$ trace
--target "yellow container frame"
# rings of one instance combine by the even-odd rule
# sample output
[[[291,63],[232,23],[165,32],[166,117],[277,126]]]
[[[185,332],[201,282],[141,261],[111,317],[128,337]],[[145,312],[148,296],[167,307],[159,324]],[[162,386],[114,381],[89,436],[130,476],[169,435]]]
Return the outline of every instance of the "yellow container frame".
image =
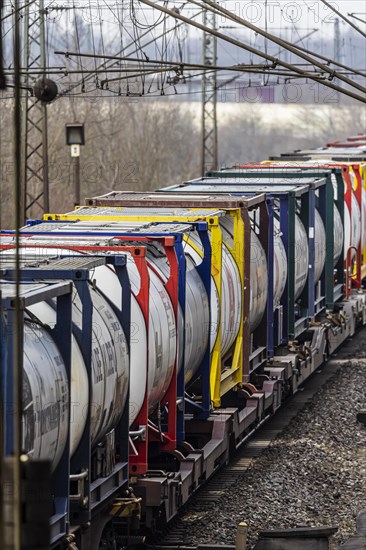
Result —
[[[243,348],[244,310],[244,301],[245,297],[244,288],[244,225],[240,208],[227,209],[219,208],[218,210],[224,212],[233,218],[233,247],[223,243],[222,231],[220,227],[220,216],[201,213],[205,210],[212,212],[212,208],[187,208],[193,215],[157,214],[149,215],[123,216],[124,207],[114,207],[114,210],[119,210],[121,214],[111,214],[94,216],[82,214],[84,208],[90,212],[91,206],[85,207],[81,206],[75,208],[75,213],[69,214],[44,214],[44,220],[73,221],[99,221],[110,222],[117,221],[144,222],[177,222],[190,223],[204,220],[208,224],[211,240],[211,273],[216,285],[220,303],[222,299],[222,246],[226,246],[232,255],[240,274],[242,299],[242,309],[238,333],[230,355],[232,358],[230,368],[223,369],[223,363],[226,358],[222,356],[222,338],[221,319],[220,317],[217,337],[211,354],[210,377],[210,384],[211,400],[213,407],[217,408],[221,406],[221,397],[233,389],[240,387],[243,382],[243,372],[244,352]],[[201,251],[189,237],[185,237],[193,248],[202,256]],[[94,207],[99,210],[104,208],[108,211],[109,207]],[[195,215],[194,211],[199,211],[200,215]]]

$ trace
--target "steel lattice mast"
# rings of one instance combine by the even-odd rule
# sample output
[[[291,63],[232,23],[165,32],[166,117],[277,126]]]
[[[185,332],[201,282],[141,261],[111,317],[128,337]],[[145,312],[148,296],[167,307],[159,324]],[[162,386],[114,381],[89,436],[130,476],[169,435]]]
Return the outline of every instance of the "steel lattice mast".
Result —
[[[25,91],[22,98],[22,111],[23,115],[22,126],[22,155],[23,177],[21,204],[21,215],[23,224],[29,215],[39,215],[49,210],[48,154],[47,131],[47,105]],[[24,49],[23,66],[26,71],[30,69],[40,69],[46,73],[45,28],[44,20],[45,14],[43,0],[38,0],[26,6],[24,20]],[[23,81],[24,87],[34,88],[35,80],[26,72]]]
[[[202,132],[201,169],[202,176],[207,169],[213,169],[217,168],[218,160],[217,120],[217,86],[216,71],[205,71],[202,78],[202,120],[201,124]],[[203,49],[202,56],[204,65],[216,65],[217,55],[217,41],[216,37],[204,31],[203,36]],[[203,24],[211,29],[216,29],[216,15],[211,10],[205,9],[203,13]]]

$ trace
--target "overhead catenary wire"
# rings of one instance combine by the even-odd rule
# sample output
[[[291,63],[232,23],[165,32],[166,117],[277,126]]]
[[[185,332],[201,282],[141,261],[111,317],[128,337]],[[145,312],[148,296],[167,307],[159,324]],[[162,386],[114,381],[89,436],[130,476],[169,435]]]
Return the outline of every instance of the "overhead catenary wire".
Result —
[[[302,51],[302,49],[292,45],[291,43],[272,34],[265,31],[249,22],[210,0],[201,0],[205,5],[207,4],[211,9],[217,13],[224,15],[230,19],[261,35],[289,51],[299,57],[323,70],[325,72],[329,74],[332,78],[336,77],[361,91],[366,93],[366,88],[360,85],[356,82],[348,78],[338,74],[335,70],[328,66],[321,63],[309,55]],[[150,0],[139,0],[144,3]],[[196,0],[189,0],[196,4]],[[263,57],[268,57],[268,55],[264,53]],[[284,63],[279,60],[278,63]]]
[[[15,3],[12,10],[12,11],[6,15],[2,16],[0,20],[1,22],[4,21],[9,18],[13,17],[15,13],[18,13],[23,10],[30,6],[36,2],[36,0],[31,0],[31,1],[23,5],[15,7]]]
[[[236,75],[230,79],[225,83],[222,83],[218,85],[217,89],[219,89],[228,84],[230,84],[236,81],[240,78],[240,75]],[[313,34],[313,33],[317,31],[317,29],[313,29],[313,30],[303,37],[302,40]],[[279,50],[276,55],[276,56],[280,55],[280,53],[284,50]],[[271,75],[275,75],[274,71],[271,71]],[[301,78],[303,77],[299,77],[297,74],[297,78]],[[298,41],[294,43],[296,44],[299,42]],[[258,72],[259,74],[259,69]]]
[[[363,23],[364,24],[366,24],[366,20],[364,20],[360,18],[354,13],[350,13],[346,14],[350,17],[351,17]]]
[[[366,38],[366,33],[363,31],[356,25],[351,21],[336,8],[334,2],[331,3],[326,0],[319,0],[326,6],[335,13],[348,24],[355,30],[365,38]]]
[[[151,25],[145,32],[138,36],[138,40],[134,37],[128,32],[126,33],[131,37],[131,41],[119,50],[116,55],[119,55],[130,48],[136,46],[129,55],[136,53],[140,51],[143,53],[142,47],[140,43],[143,38],[151,33]],[[64,92],[60,95],[66,95],[69,93],[82,83],[79,81],[69,85],[68,90]],[[143,45],[143,49],[147,47],[163,36],[163,33],[162,33],[156,37],[154,37],[148,41]],[[112,67],[115,63],[111,60],[107,60],[106,62],[99,65],[98,70],[110,63]],[[84,84],[92,78],[94,74],[90,73],[85,76],[83,80]],[[165,32],[170,33],[181,26],[185,23],[181,23],[169,29]],[[197,17],[203,12],[200,10],[192,15],[192,19]],[[120,24],[121,29],[124,26],[121,19],[118,15],[117,19]],[[108,9],[112,9],[109,6]]]
[[[211,65],[207,65],[196,63],[187,63],[183,61],[151,59],[147,59],[143,62],[147,64],[151,63],[155,65],[167,65],[172,67],[189,68],[199,68],[213,70],[211,69],[220,70],[234,70],[241,71],[247,68],[258,68],[262,69],[265,67],[261,64],[245,65],[246,64],[229,66]],[[105,58],[117,61],[129,61],[136,62],[140,61],[140,58],[136,58],[124,56],[109,56],[96,54],[96,58]],[[53,52],[57,55],[63,55],[66,57],[76,56],[87,57],[94,57],[94,54],[89,53],[85,53],[62,51],[57,51]],[[271,66],[276,67],[275,62]],[[269,64],[267,68],[270,68]]]
[[[329,82],[325,80],[323,70],[316,70],[316,59],[311,59],[311,65],[314,65],[314,73],[311,69],[311,74],[309,74],[309,67],[304,68],[298,63],[293,63],[286,67],[283,64],[282,60],[275,58],[279,54],[274,54],[275,60],[274,64],[280,66],[289,71],[288,75],[295,79],[295,72],[304,78],[309,78],[320,83],[324,84],[330,88],[334,89],[334,85],[338,85],[336,83],[331,81],[335,78],[348,78],[349,82],[348,83],[350,87],[346,86],[339,90],[342,94],[350,96],[357,100],[363,101],[365,99],[356,94],[352,95],[353,91],[352,88],[356,88],[363,92],[366,91],[366,88],[360,85],[358,80],[358,82],[347,77],[353,76],[353,74],[363,77],[366,75],[360,70],[351,68],[346,65],[337,63],[331,59],[324,58],[323,60],[316,52],[312,52],[301,46],[297,46],[295,50],[306,52],[318,59],[321,59],[327,63],[326,67],[329,78]],[[137,75],[137,71],[131,71],[134,77],[138,76],[143,79],[148,71],[151,74],[151,68],[145,68],[147,57],[148,49],[145,54],[145,48],[152,43],[156,43],[159,38],[159,36],[153,36],[159,33],[151,33],[152,28],[156,28],[155,21],[163,21],[166,26],[167,16],[171,14],[161,11],[161,13],[166,17],[154,17],[153,25],[149,25],[146,16],[144,21],[140,14],[145,15],[146,11],[157,9],[166,7],[169,2],[164,1],[161,6],[158,6],[157,2],[151,2],[151,6],[147,6],[147,10],[143,7],[143,11],[139,13],[139,26],[147,31],[142,34],[137,37],[135,32],[134,37],[128,45],[127,43],[124,47],[126,51],[135,45],[134,51],[141,51],[143,58],[139,57],[137,62],[139,63],[140,67],[139,71],[141,75]],[[76,82],[75,79],[69,79],[75,81],[68,83],[66,90],[60,89],[60,96],[66,95],[77,86],[81,84],[83,93],[91,93],[94,85],[98,88],[101,80],[96,79],[94,83],[86,89],[84,84],[94,78],[97,73],[88,70],[92,67],[85,62],[84,68],[80,57],[77,57],[79,66],[83,69],[79,73],[83,77]],[[189,2],[181,5],[177,8],[174,8],[170,11],[174,11],[175,16],[182,14],[182,6],[190,6],[194,12],[196,11],[199,13],[190,13],[190,17],[183,20],[179,20],[179,17],[175,17],[176,24],[171,28],[165,28],[167,34],[168,32],[175,31],[180,25],[194,26],[192,23],[195,16],[202,12],[202,7],[207,5],[203,0],[197,1],[195,2]],[[242,42],[242,49],[251,52],[251,55],[259,55],[267,61],[263,64],[264,70],[263,74],[276,76],[274,68],[267,69],[268,53],[259,50],[259,46],[250,50],[251,46],[249,46],[244,42]],[[115,64],[119,60],[109,59],[103,59],[104,63],[100,64],[106,68]],[[72,74],[77,75],[79,71],[67,71],[63,72],[60,70],[58,81],[62,81],[63,75]],[[142,44],[141,40],[143,35],[148,36],[149,32],[153,37],[146,43]],[[121,17],[121,12],[118,12],[118,21],[121,29],[125,24]],[[159,50],[165,60],[169,62],[169,57],[167,49],[165,52]],[[131,70],[125,71],[121,67],[119,69],[124,80],[125,76]],[[333,65],[344,68],[344,71],[334,70]],[[104,10],[109,10],[112,8],[104,1],[105,5]],[[220,6],[213,2],[210,3],[214,4],[215,8],[209,8],[215,10],[220,8]],[[229,37],[223,34],[225,42],[230,42]],[[107,78],[110,73],[115,72],[106,70],[105,74]],[[149,78],[150,89],[154,79]],[[277,76],[287,77],[287,75],[280,75],[276,70]],[[197,65],[193,67],[197,71],[200,67]],[[92,49],[95,53],[95,46],[93,43]],[[97,64],[94,57],[94,69]],[[81,46],[80,41],[78,41],[79,47],[79,52]],[[218,68],[218,70],[226,70],[223,68]],[[239,70],[238,69],[237,73],[244,72]],[[125,63],[127,66],[128,62],[126,59]],[[164,34],[164,33],[160,35],[160,39]],[[290,46],[295,46],[292,42]],[[178,63],[182,63],[181,58]],[[258,71],[263,70],[258,67]],[[248,70],[248,75],[252,72]],[[165,72],[159,74],[167,74]],[[154,81],[158,83],[158,79]],[[233,13],[234,19],[236,16]],[[104,47],[102,52],[105,52]],[[133,34],[127,33],[131,36]],[[177,55],[176,57],[182,57]],[[176,70],[174,67],[172,70]],[[129,53],[129,55],[134,52]],[[131,8],[131,1],[130,6]],[[100,24],[100,17],[99,22]]]
[[[108,60],[97,67],[100,72],[104,72],[101,69],[104,67],[108,68],[108,66],[114,67],[113,66],[118,61],[114,61],[114,56],[113,59],[106,59]],[[136,40],[134,38],[133,40],[120,49],[116,54],[117,56],[121,54],[136,44]],[[162,37],[162,33],[160,35],[150,40],[144,44],[144,48],[154,43],[158,39]],[[136,53],[141,51],[141,46],[137,46],[129,55]],[[150,30],[149,29],[139,37],[140,40],[149,34],[150,34]],[[183,23],[179,23],[181,24],[173,27],[166,32],[170,33],[176,28],[183,25]],[[68,89],[73,89],[81,83],[77,82]],[[83,80],[86,81],[91,79],[90,75]],[[199,12],[198,14],[195,14],[191,17],[195,17],[203,12]]]
[[[174,18],[179,19],[190,24],[203,31],[210,33],[223,40],[231,43],[245,50],[253,53],[272,62],[282,66],[299,74],[304,75],[304,71],[292,65],[263,52],[255,49],[240,41],[229,37],[215,30],[209,28],[180,14],[163,6],[161,6],[150,0],[140,0],[140,2],[161,11],[164,11]],[[366,103],[366,95],[362,96],[340,86],[336,85],[329,81],[320,79],[315,76],[310,76],[308,77],[317,82],[322,83],[326,86],[361,102]],[[347,83],[366,92],[366,89],[355,82],[347,78]],[[327,73],[331,73],[331,78],[337,75],[336,71],[332,71],[327,67],[318,63],[321,67],[325,67]],[[241,18],[236,17],[236,22],[240,22]],[[304,57],[304,55],[300,51],[299,55]],[[339,76],[344,80],[345,76],[341,75]],[[311,61],[313,60],[307,56],[305,57]],[[281,41],[281,45],[287,46]]]
[[[339,62],[326,57],[320,54],[307,49],[301,46],[297,45],[297,49],[305,52],[306,53],[310,53],[328,63],[332,63],[332,64],[349,71],[351,71],[356,75],[364,77],[366,77],[366,73]]]
[[[146,64],[150,63],[158,65],[169,65],[168,69],[164,70],[164,74],[170,70],[175,71],[184,70],[185,68],[200,69],[205,69],[210,72],[217,71],[233,71],[243,73],[248,73],[284,76],[289,77],[312,78],[315,73],[308,73],[304,71],[300,75],[290,71],[289,72],[276,70],[276,64],[265,66],[262,64],[258,64],[227,66],[217,66],[197,64],[193,64],[182,62],[158,60],[145,60]],[[93,57],[93,54],[74,52],[69,52],[55,51],[55,54],[60,54],[68,57],[73,56]],[[125,60],[136,61],[136,58],[124,57],[119,57],[109,56],[116,60]],[[118,77],[113,79],[107,79],[101,82],[103,86],[107,81],[111,82],[120,80]],[[326,77],[319,74],[318,77],[322,82]],[[127,69],[117,70],[114,72],[123,72]],[[133,69],[133,72],[137,72],[141,69]],[[107,56],[101,55],[96,57],[101,57],[105,58]],[[126,76],[119,78],[125,80]],[[107,72],[103,68],[102,73]],[[149,70],[145,70],[145,75]],[[157,70],[156,73],[163,72]]]

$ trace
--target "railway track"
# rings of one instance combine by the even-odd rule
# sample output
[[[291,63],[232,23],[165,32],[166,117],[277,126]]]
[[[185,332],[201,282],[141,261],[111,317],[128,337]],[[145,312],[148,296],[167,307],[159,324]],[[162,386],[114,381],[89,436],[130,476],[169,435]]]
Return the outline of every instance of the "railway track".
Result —
[[[344,360],[348,360],[354,342],[347,342],[338,353],[321,368],[312,375],[298,392],[289,398],[284,406],[271,417],[263,421],[261,426],[246,438],[232,456],[229,464],[222,468],[208,481],[206,485],[199,489],[189,502],[167,526],[164,531],[147,539],[148,547],[155,550],[180,550],[203,549],[205,545],[196,545],[190,539],[188,526],[180,521],[182,516],[199,517],[203,512],[208,511],[215,505],[225,506],[225,501],[231,489],[236,487],[245,472],[252,466],[254,462],[287,427],[298,414],[312,399],[315,395],[337,372],[341,367]],[[224,550],[229,550],[236,547],[228,545],[210,545],[206,547]],[[232,540],[236,539],[233,532]],[[365,338],[366,332],[362,331]]]

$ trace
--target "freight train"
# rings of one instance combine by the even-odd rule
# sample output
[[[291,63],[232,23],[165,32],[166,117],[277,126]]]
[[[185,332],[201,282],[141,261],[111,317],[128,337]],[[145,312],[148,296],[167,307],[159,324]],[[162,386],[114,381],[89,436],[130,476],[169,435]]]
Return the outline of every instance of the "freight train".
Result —
[[[91,198],[68,214],[46,214],[43,220],[30,220],[20,231],[19,251],[23,365],[22,451],[30,464],[48,464],[50,505],[47,535],[50,548],[112,549],[125,547],[130,540],[142,540],[145,532],[160,529],[253,432],[348,338],[366,321],[366,135],[360,135],[317,149],[288,153],[261,163],[240,165],[208,171],[204,177],[150,192],[119,191]],[[12,419],[15,271],[15,232],[2,230],[0,237],[3,449],[5,458],[13,454],[15,437]],[[24,513],[22,531],[33,537],[32,514]]]

